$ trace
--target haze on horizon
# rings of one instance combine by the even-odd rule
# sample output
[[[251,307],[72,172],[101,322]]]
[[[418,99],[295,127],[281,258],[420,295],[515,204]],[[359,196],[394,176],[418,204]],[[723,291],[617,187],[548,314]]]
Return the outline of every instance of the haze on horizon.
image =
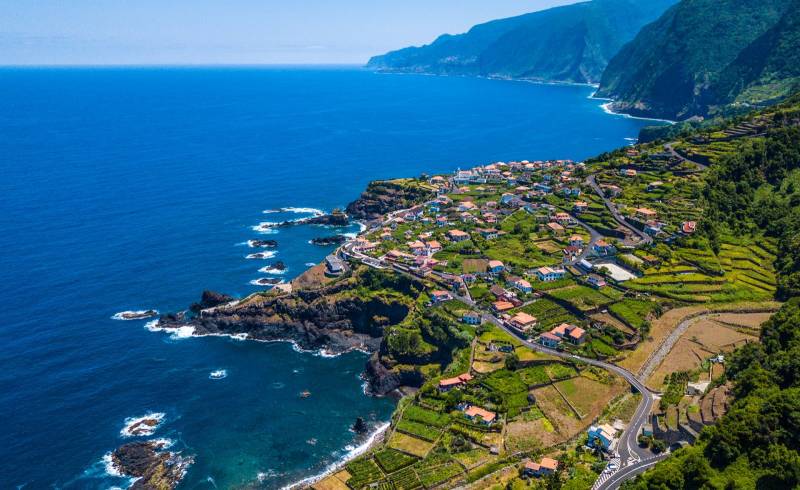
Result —
[[[33,2],[0,1],[0,65],[119,65],[142,64],[364,64],[370,56],[410,45],[426,44],[442,33],[461,33],[478,23],[570,3],[577,0],[415,0],[393,1],[343,0],[336,1],[312,0],[293,2],[273,0],[191,0],[122,2],[111,0],[44,0]]]

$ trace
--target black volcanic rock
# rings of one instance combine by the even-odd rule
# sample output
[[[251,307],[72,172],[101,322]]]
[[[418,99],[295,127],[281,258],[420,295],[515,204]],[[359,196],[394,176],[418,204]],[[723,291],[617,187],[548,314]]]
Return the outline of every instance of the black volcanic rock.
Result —
[[[190,308],[193,312],[198,312],[204,309],[212,308],[232,301],[236,299],[231,296],[208,290],[202,292],[202,294],[200,302],[192,304]]]
[[[115,450],[112,454],[112,462],[117,470],[123,474],[137,479],[130,488],[134,490],[170,490],[175,488],[180,482],[187,466],[193,462],[193,457],[183,457],[174,452],[164,451],[164,443],[157,441],[139,441],[126,444]]]
[[[368,431],[368,427],[363,418],[358,416],[355,422],[351,427],[354,432],[361,434],[365,433]]]
[[[347,241],[348,237],[341,234],[332,236],[315,238],[311,240],[311,244],[322,246],[334,245],[338,245],[343,243]]]
[[[275,240],[263,239],[258,240],[250,240],[249,245],[254,248],[274,248],[278,246],[278,242]]]

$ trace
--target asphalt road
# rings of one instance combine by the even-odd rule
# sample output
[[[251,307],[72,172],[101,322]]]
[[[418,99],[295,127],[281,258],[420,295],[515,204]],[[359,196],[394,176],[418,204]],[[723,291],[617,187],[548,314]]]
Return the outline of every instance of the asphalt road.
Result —
[[[630,230],[639,237],[642,243],[649,244],[653,242],[652,237],[641,230],[628,223],[624,217],[619,213],[615,205],[608,199],[607,199],[597,183],[594,175],[590,175],[586,180],[586,182],[603,201],[603,202],[616,221],[621,225]]]

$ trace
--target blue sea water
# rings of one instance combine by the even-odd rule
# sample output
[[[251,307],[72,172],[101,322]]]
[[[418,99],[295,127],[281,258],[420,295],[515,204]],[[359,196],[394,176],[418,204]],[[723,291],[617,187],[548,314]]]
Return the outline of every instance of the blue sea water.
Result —
[[[358,415],[378,423],[389,419],[393,401],[364,396],[359,376],[367,356],[357,352],[330,359],[296,351],[289,344],[243,342],[225,338],[179,339],[144,329],[145,321],[114,321],[116,311],[155,308],[163,312],[183,309],[208,288],[242,296],[256,290],[249,281],[269,275],[257,270],[278,259],[288,264],[288,279],[332,250],[307,243],[334,230],[305,226],[282,229],[266,237],[251,229],[261,222],[303,216],[297,213],[263,214],[263,210],[284,207],[309,207],[329,211],[354,199],[371,179],[440,172],[498,160],[586,157],[626,144],[646,122],[605,114],[587,87],[547,85],[478,79],[376,74],[353,68],[242,68],[50,68],[0,69],[0,282],[3,286],[0,361],[0,488],[107,488],[127,481],[105,473],[102,456],[127,441],[119,435],[126,418],[157,411],[166,417],[153,436],[173,439],[176,448],[197,457],[181,488],[279,487],[321,471],[359,442],[348,429]],[[250,260],[246,240],[262,237],[278,239],[277,255],[271,260]],[[211,380],[208,373],[223,368],[226,378]],[[309,389],[311,398],[297,396]]]

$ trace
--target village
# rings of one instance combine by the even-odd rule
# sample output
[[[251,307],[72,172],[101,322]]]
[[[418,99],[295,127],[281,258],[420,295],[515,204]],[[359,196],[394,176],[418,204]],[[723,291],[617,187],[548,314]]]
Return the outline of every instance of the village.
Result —
[[[430,288],[416,301],[421,311],[447,320],[469,343],[456,353],[452,364],[421,366],[426,381],[420,389],[407,391],[379,448],[314,485],[318,490],[371,487],[403,489],[436,488],[458,481],[472,488],[546,488],[550,479],[564,480],[565,488],[605,489],[620,467],[660,459],[669,449],[692,443],[703,426],[711,424],[726,411],[726,387],[713,385],[724,371],[724,353],[757,337],[757,327],[773,306],[758,308],[775,293],[774,242],[724,235],[718,255],[694,242],[700,214],[697,203],[702,167],[662,147],[623,148],[602,161],[574,162],[570,160],[498,162],[442,175],[396,181],[398,185],[423,187],[432,197],[409,208],[388,213],[326,259],[327,275],[333,279],[348,273],[351,264],[399,273],[424,281]],[[400,370],[410,368],[389,350],[386,363]],[[677,337],[675,326],[682,321],[688,325]]]

